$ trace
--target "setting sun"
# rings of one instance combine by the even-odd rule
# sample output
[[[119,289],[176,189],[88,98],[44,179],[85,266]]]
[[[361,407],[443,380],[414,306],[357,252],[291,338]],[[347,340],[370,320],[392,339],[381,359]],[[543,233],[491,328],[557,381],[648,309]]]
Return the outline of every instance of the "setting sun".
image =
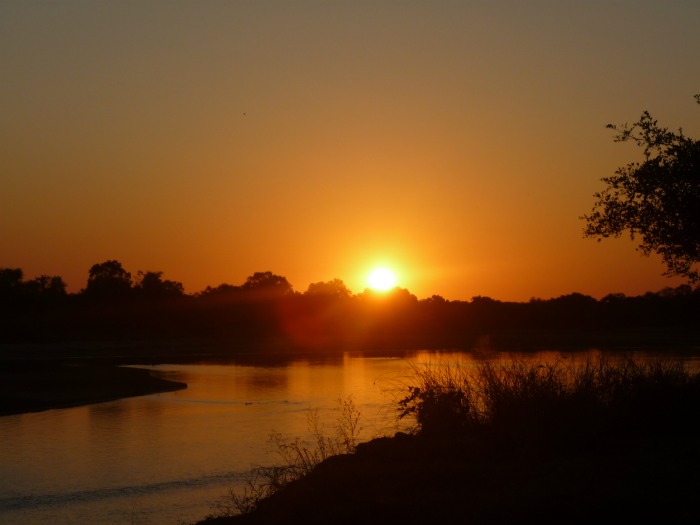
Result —
[[[396,275],[390,270],[386,268],[378,268],[371,272],[368,277],[368,283],[370,287],[375,290],[382,291],[388,290],[396,286]]]

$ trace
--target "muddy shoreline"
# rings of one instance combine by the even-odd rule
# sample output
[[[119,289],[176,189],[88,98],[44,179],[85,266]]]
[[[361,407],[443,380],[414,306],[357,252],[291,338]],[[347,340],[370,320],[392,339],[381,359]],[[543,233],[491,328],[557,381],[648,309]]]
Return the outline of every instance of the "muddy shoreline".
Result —
[[[100,364],[42,361],[15,361],[3,363],[0,372],[0,416],[10,415],[91,404],[124,398],[178,390],[186,388],[187,384],[159,378],[147,369]]]

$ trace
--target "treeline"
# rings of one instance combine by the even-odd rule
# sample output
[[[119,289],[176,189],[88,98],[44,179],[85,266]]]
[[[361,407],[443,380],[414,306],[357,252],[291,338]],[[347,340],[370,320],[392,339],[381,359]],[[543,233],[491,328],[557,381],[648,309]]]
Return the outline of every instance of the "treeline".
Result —
[[[118,261],[110,260],[91,267],[85,289],[70,295],[61,277],[45,275],[26,281],[21,269],[0,268],[0,343],[204,339],[229,342],[228,347],[249,351],[310,350],[334,351],[382,349],[469,348],[480,345],[518,347],[522,349],[571,346],[649,344],[668,345],[696,344],[700,339],[700,290],[685,286],[632,297],[613,293],[599,300],[576,292],[548,300],[533,299],[528,302],[505,302],[479,296],[467,301],[449,301],[437,295],[421,300],[402,287],[388,292],[365,291],[354,295],[340,279],[310,284],[305,293],[296,292],[286,278],[268,271],[254,273],[240,285],[223,284],[188,295],[181,283],[164,279],[162,272],[138,272],[134,278]]]

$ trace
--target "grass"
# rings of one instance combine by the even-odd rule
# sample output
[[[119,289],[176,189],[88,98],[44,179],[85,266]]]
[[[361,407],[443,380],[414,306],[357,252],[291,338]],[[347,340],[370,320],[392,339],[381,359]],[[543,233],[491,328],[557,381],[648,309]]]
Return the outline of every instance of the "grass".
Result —
[[[700,401],[700,376],[689,372],[681,361],[661,360],[643,361],[627,358],[613,360],[599,356],[578,363],[562,360],[542,363],[518,359],[503,361],[486,361],[474,367],[459,365],[414,367],[413,384],[407,388],[408,392],[399,402],[401,418],[410,417],[415,419],[417,432],[425,436],[454,439],[467,436],[488,436],[499,446],[526,450],[599,444],[641,433],[663,433],[680,426],[695,424],[695,414]]]
[[[246,498],[235,500],[235,511],[212,519],[211,523],[241,524],[322,523],[355,524],[432,522],[485,524],[558,523],[695,523],[700,468],[698,410],[700,403],[700,376],[687,370],[681,362],[662,360],[609,359],[602,357],[579,362],[568,360],[541,362],[524,360],[486,361],[476,366],[463,364],[416,366],[398,402],[398,416],[415,421],[413,432],[356,444],[357,412],[351,404],[344,416],[347,433],[338,432],[328,439],[317,428],[314,446],[276,436],[274,440],[283,460],[282,466],[255,470]]]
[[[332,435],[326,435],[325,430],[320,421],[317,409],[310,409],[307,413],[307,425],[312,439],[311,443],[304,442],[300,437],[291,438],[280,433],[270,434],[269,441],[280,456],[280,462],[271,466],[257,466],[251,470],[242,492],[231,491],[227,500],[218,506],[218,512],[209,518],[218,518],[250,513],[256,510],[261,503],[291,483],[309,475],[320,463],[334,456],[354,453],[362,430],[359,424],[361,413],[357,408],[352,395],[338,401],[338,415],[335,429]]]

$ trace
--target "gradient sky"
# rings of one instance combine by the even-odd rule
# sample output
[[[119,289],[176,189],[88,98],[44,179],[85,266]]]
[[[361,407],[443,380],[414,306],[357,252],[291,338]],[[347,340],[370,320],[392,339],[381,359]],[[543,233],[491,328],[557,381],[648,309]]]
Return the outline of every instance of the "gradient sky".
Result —
[[[253,272],[270,270],[287,277],[298,292],[313,282],[341,278],[355,293],[365,289],[367,273],[380,263],[396,270],[400,284],[422,299],[437,293],[448,299],[469,299],[477,294],[517,302],[578,292],[600,297],[615,291],[633,295],[682,283],[665,277],[659,257],[643,258],[628,237],[597,242],[583,237],[580,216],[590,211],[602,177],[612,175],[616,167],[641,158],[634,145],[614,143],[607,123],[633,122],[647,109],[663,124],[700,137],[700,111],[691,95],[700,92],[700,2],[646,1],[471,2],[443,1],[64,1],[0,0],[0,267],[21,267],[29,279],[41,274],[62,275],[72,292],[84,287],[91,264],[117,258],[128,271],[163,271],[165,278],[183,282],[188,293],[223,283],[240,284]]]

